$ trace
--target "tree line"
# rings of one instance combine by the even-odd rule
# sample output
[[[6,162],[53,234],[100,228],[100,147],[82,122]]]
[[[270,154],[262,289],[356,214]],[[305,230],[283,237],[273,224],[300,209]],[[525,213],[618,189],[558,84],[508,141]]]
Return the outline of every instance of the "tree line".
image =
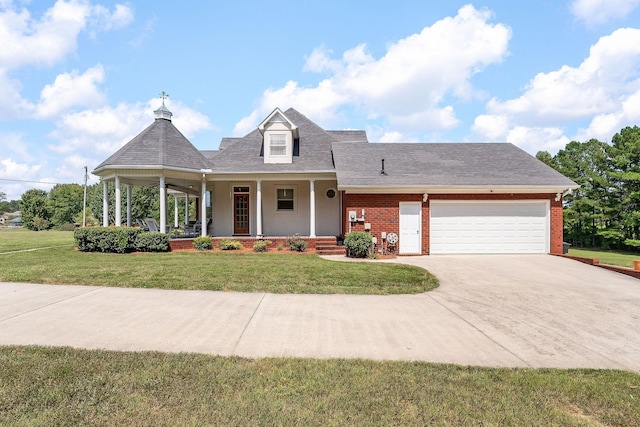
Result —
[[[640,127],[626,127],[613,136],[611,143],[604,142],[594,139],[583,142],[571,141],[553,157],[546,151],[537,152],[536,157],[581,186],[564,197],[564,240],[572,244],[581,247],[590,247],[606,249],[629,249],[634,250],[640,248]]]
[[[32,230],[43,230],[51,228],[62,229],[73,229],[78,224],[82,224],[84,203],[84,187],[78,184],[58,184],[48,191],[37,189],[31,189],[22,194],[19,204],[23,226]],[[131,206],[132,218],[136,219],[153,218],[160,218],[159,188],[132,186]],[[103,187],[101,182],[87,187],[86,224],[91,225],[103,225]],[[115,220],[115,185],[109,182],[108,187],[109,207],[109,223],[113,224]],[[179,209],[179,223],[184,223],[185,209],[185,197],[178,197]],[[190,210],[191,216],[195,216],[195,200],[190,199]],[[174,195],[168,195],[168,206],[174,206]],[[122,198],[122,212],[126,212],[126,198]]]

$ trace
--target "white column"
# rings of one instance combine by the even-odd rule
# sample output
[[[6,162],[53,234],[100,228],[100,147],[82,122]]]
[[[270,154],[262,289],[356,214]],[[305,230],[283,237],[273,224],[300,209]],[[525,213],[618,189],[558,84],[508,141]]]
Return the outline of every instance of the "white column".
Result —
[[[115,178],[115,226],[119,227],[122,223],[121,200],[121,196],[120,179],[117,175]]]
[[[186,226],[189,222],[189,194],[187,193],[184,195],[186,196],[185,201],[185,218],[184,222]]]
[[[315,198],[315,185],[314,180],[310,180],[310,237],[316,237],[316,219]]]
[[[126,204],[127,202],[126,209],[127,223],[127,227],[131,227],[132,225],[131,199],[132,191],[131,186],[129,183],[126,188]]]
[[[166,196],[165,177],[160,175],[160,225],[160,233],[166,233],[166,219],[167,215],[166,200]]]
[[[262,197],[261,180],[257,180],[256,208],[256,232],[258,237],[261,237],[263,235],[262,222]]]
[[[207,236],[208,232],[207,228],[206,207],[206,183],[204,180],[201,185],[200,207],[201,229],[201,236]]]
[[[177,228],[179,227],[179,221],[178,217],[179,213],[179,206],[178,199],[174,193],[174,227]]]
[[[108,219],[109,209],[108,188],[107,181],[103,179],[103,225],[104,227],[108,227],[109,223],[109,217]]]

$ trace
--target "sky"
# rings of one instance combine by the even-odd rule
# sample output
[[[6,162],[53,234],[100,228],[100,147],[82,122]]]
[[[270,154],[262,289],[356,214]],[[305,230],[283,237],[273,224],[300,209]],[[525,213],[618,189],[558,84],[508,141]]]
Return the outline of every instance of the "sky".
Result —
[[[486,0],[473,3],[453,0],[351,1],[338,0],[202,1],[0,0],[0,190],[12,201],[31,188],[49,189],[56,183],[83,183],[85,165],[90,171],[153,122],[161,91],[170,94],[165,104],[173,113],[173,123],[199,150],[217,149],[222,137],[247,135],[274,109],[293,107],[327,130],[364,129],[372,142],[511,142],[533,155],[542,149],[554,154],[570,141],[607,140],[624,127],[640,125],[640,0]],[[89,172],[89,185],[99,180]]]

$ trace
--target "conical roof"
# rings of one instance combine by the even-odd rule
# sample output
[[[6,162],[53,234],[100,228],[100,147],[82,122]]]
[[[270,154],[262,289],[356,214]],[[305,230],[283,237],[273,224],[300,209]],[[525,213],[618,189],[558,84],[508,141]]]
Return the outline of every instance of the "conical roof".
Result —
[[[209,169],[211,166],[209,162],[202,154],[173,124],[170,119],[159,117],[170,117],[169,114],[158,115],[154,122],[97,167],[94,173],[111,168],[138,167],[170,168],[187,169],[199,171],[203,169]]]

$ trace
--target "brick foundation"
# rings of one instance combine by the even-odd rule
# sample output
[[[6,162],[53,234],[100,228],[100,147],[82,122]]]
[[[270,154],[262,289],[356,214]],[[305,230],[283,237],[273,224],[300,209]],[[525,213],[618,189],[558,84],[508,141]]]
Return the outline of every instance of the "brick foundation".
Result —
[[[557,254],[562,254],[563,231],[563,224],[562,201],[555,201],[556,194],[431,194],[426,202],[422,201],[423,194],[347,194],[343,193],[343,216],[342,231],[344,235],[349,231],[364,231],[365,222],[371,224],[371,234],[381,242],[381,232],[394,233],[399,234],[399,202],[422,202],[422,249],[421,254],[430,254],[429,237],[430,200],[458,200],[462,201],[483,200],[550,200],[550,253]],[[363,208],[365,212],[365,221],[350,223],[349,218],[349,211],[356,211],[359,219]]]

